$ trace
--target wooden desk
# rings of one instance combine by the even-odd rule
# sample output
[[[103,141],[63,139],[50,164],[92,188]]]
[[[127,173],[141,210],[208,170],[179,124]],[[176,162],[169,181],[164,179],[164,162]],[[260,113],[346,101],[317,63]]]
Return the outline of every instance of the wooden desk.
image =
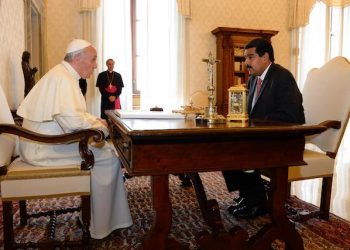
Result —
[[[196,192],[203,216],[214,233],[200,236],[199,243],[202,249],[270,249],[271,244],[276,238],[284,240],[290,249],[303,249],[303,242],[293,225],[287,218],[284,208],[287,192],[288,183],[287,179],[288,171],[287,167],[291,165],[304,165],[303,156],[305,136],[322,132],[327,128],[319,125],[295,125],[271,123],[262,123],[250,124],[244,127],[230,123],[214,125],[196,125],[195,121],[176,119],[171,120],[161,119],[120,119],[111,111],[107,111],[112,139],[122,163],[126,168],[129,174],[138,176],[143,175],[151,176],[153,207],[155,211],[155,218],[151,229],[143,241],[143,249],[184,249],[177,241],[168,237],[172,221],[172,210],[169,198],[168,174],[190,173],[195,183]],[[237,169],[260,169],[267,168],[272,170],[271,184],[268,207],[271,219],[271,224],[264,226],[255,237],[248,238],[248,234],[240,228],[234,227],[228,233],[224,230],[216,200],[208,201],[202,187],[198,172],[219,171]]]

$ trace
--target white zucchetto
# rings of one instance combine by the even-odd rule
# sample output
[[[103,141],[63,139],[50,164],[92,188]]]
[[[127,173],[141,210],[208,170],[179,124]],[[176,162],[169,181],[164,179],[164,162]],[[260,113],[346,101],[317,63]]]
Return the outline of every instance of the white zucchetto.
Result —
[[[91,42],[90,44],[88,41],[80,39],[75,39],[69,43],[66,50],[66,54],[77,51],[81,50],[87,47],[91,46]]]

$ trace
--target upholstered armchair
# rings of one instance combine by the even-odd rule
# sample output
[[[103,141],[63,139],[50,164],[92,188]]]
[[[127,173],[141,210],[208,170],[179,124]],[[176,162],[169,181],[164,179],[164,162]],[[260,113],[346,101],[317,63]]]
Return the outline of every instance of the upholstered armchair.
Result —
[[[53,249],[56,247],[73,246],[87,247],[90,239],[89,227],[90,219],[90,170],[94,164],[94,157],[92,153],[88,148],[88,141],[91,140],[98,142],[104,139],[103,133],[97,130],[91,129],[85,129],[72,133],[61,135],[44,135],[32,132],[17,125],[15,125],[6,100],[1,87],[0,88],[0,168],[1,196],[3,211],[4,248],[7,249],[32,247],[30,248]],[[15,152],[17,136],[41,143],[58,144],[78,142],[80,147],[78,149],[82,159],[80,164],[65,166],[35,166],[27,163],[19,157],[15,158]],[[42,239],[37,242],[19,243],[15,243],[14,226],[14,202],[19,202],[20,225],[27,225],[29,217],[51,216],[47,227],[46,239]],[[81,210],[81,223],[83,235],[80,241],[60,241],[55,239],[55,226],[58,215],[67,212],[72,212],[75,210]],[[57,197],[63,197],[65,196],[81,196],[81,207],[76,209],[63,209],[54,211],[42,212],[35,214],[27,214],[26,200]]]
[[[320,134],[307,138],[304,154],[304,159],[307,165],[303,166],[289,166],[288,182],[318,178],[322,178],[322,183],[320,205],[320,211],[314,214],[322,218],[327,220],[329,215],[333,175],[334,175],[335,159],[349,120],[350,108],[350,63],[345,57],[336,57],[331,60],[321,67],[317,69],[313,69],[309,72],[302,92],[303,94],[306,123],[311,124],[317,124],[322,123],[330,129]]]

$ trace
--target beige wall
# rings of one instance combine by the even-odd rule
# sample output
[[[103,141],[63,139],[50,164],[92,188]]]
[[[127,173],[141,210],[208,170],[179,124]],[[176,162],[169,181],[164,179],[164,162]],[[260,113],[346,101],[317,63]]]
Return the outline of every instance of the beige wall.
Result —
[[[288,68],[290,53],[290,41],[289,32],[287,28],[288,0],[214,0],[192,0],[192,18],[187,21],[187,56],[188,62],[186,84],[187,102],[193,93],[200,91],[206,94],[207,75],[206,65],[200,60],[208,55],[209,51],[215,54],[216,50],[215,36],[210,31],[220,26],[243,28],[279,30],[279,34],[272,39],[275,50],[276,62]],[[5,88],[5,92],[12,96],[11,106],[18,106],[23,90],[23,77],[20,68],[20,57],[24,47],[23,1],[17,0],[1,0],[0,14],[0,25],[2,33],[0,37],[1,44],[0,81]],[[78,11],[78,0],[45,0],[47,18],[46,22],[47,68],[51,68],[63,59],[65,48],[71,39],[82,37],[82,29],[81,16]],[[205,95],[198,95],[202,103],[206,103]]]
[[[21,65],[21,56],[25,48],[24,37],[24,5],[22,0],[0,0],[0,83],[9,102],[10,108],[13,109],[17,107],[24,95],[24,80]]]
[[[82,28],[81,19],[80,15],[78,11],[78,0],[45,0],[46,7],[47,11],[46,13],[47,19],[47,54],[48,70],[63,60],[65,54],[65,50],[68,43],[74,38],[82,38]]]
[[[189,49],[187,57],[189,58],[187,77],[189,85],[187,85],[187,101],[190,96],[199,91],[206,92],[207,80],[206,65],[200,60],[207,57],[210,50],[215,56],[216,50],[216,43],[215,36],[211,34],[212,30],[219,26],[228,27],[256,29],[277,30],[280,32],[271,39],[275,50],[275,58],[277,63],[289,68],[290,48],[290,35],[287,27],[288,5],[288,0],[214,0],[192,0],[192,19],[187,21]],[[192,98],[195,103],[203,103],[203,100]]]
[[[24,82],[23,73],[21,67],[21,57],[22,53],[25,49],[25,33],[24,0],[0,0],[0,66],[0,83],[7,97],[11,109],[16,109],[23,99],[24,93]],[[45,43],[47,47],[47,69],[51,68],[62,60],[64,56],[66,46],[71,39],[76,38],[80,38],[82,31],[81,18],[78,11],[78,0],[45,0],[45,4],[47,8],[46,17],[47,24],[45,28],[47,34]]]
[[[211,34],[211,30],[219,26],[243,28],[262,29],[278,30],[280,32],[272,40],[275,50],[276,62],[288,68],[289,67],[290,47],[290,41],[289,32],[287,28],[288,0],[214,0],[192,0],[192,18],[187,21],[187,56],[188,62],[186,82],[186,99],[188,103],[190,96],[197,105],[205,105],[207,102],[205,95],[192,95],[198,91],[206,93],[207,76],[205,64],[200,60],[206,57],[211,50],[215,55],[216,49],[215,36]],[[51,0],[46,0],[47,4],[47,26],[48,64],[49,68],[55,65],[62,59],[66,44],[74,37],[81,37],[81,20],[78,10],[77,12],[78,1],[64,0],[57,1]]]

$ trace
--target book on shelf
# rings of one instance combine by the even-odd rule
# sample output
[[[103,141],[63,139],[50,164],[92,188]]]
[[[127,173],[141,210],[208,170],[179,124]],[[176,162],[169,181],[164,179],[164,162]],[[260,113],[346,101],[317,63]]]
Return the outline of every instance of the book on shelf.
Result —
[[[235,76],[235,84],[239,84],[238,85],[243,83],[243,79],[241,77]]]
[[[241,69],[241,62],[237,61],[235,62],[234,63],[234,70],[236,71],[240,71]]]

